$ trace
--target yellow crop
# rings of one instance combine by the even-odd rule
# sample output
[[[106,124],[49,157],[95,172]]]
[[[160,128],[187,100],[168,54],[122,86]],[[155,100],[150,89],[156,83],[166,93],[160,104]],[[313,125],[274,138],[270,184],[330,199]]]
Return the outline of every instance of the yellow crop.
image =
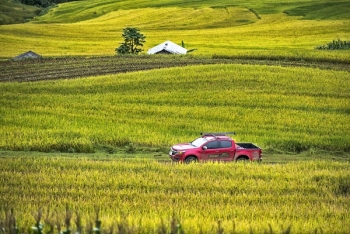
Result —
[[[123,219],[142,230],[154,234],[162,219],[167,225],[173,215],[179,218],[180,222],[186,233],[212,233],[220,220],[223,229],[228,232],[233,229],[232,224],[236,223],[235,232],[261,232],[268,229],[269,223],[275,232],[291,225],[293,233],[304,232],[312,232],[316,229],[321,229],[326,233],[335,231],[345,233],[350,231],[346,221],[350,219],[349,184],[349,163],[338,163],[329,161],[305,162],[272,165],[266,164],[209,163],[188,165],[176,164],[165,164],[147,160],[92,161],[87,159],[41,158],[23,158],[0,158],[0,183],[1,189],[0,204],[14,208],[20,226],[33,225],[34,219],[30,214],[42,208],[46,214],[48,210],[62,220],[66,206],[73,211],[78,211],[83,217],[84,226],[86,226],[96,207],[100,208],[100,216],[104,228]]]
[[[163,147],[167,147],[176,142],[188,141],[198,136],[201,131],[237,131],[236,141],[252,141],[265,148],[277,148],[284,150],[297,152],[313,148],[349,151],[349,123],[348,112],[350,104],[349,100],[349,73],[341,71],[330,71],[308,68],[288,68],[273,66],[241,65],[207,65],[165,69],[71,80],[50,81],[31,83],[0,83],[1,118],[0,133],[0,149],[21,150],[93,152],[96,145],[101,144],[116,146],[124,146],[131,142],[139,145]]]

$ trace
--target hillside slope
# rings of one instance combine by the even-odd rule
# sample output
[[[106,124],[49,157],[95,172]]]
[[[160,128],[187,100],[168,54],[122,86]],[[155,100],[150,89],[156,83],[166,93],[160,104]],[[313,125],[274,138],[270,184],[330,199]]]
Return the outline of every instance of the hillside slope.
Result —
[[[36,16],[41,12],[41,8],[34,6],[30,6],[19,3],[12,0],[1,0],[0,5],[0,25],[9,24],[23,23],[27,22]]]
[[[54,9],[47,15],[38,19],[38,22],[54,23],[64,23],[79,22],[85,20],[92,19],[108,13],[120,10],[126,10],[150,8],[154,8],[159,9],[177,7],[183,9],[190,9],[194,10],[204,8],[208,8],[217,9],[231,7],[238,7],[250,9],[257,14],[276,14],[284,12],[288,12],[293,15],[304,16],[308,19],[350,19],[348,12],[350,5],[349,1],[339,0],[330,1],[328,0],[323,0],[315,2],[307,0],[295,0],[281,3],[280,1],[272,0],[267,1],[255,0],[246,1],[242,0],[235,1],[233,4],[231,0],[223,0],[218,2],[214,2],[210,0],[192,1],[170,0],[153,1],[151,0],[142,1],[138,0],[125,0],[117,1],[109,0],[105,1],[87,0],[61,4],[58,8]]]
[[[228,0],[213,3],[212,1],[187,1],[171,0],[153,1],[127,0],[117,1],[86,0],[61,4],[57,7],[52,9],[45,15],[38,17],[29,23],[14,25],[4,25],[0,27],[0,42],[2,46],[0,57],[9,58],[30,50],[45,56],[89,55],[112,55],[123,39],[121,35],[124,27],[137,27],[146,37],[144,48],[145,52],[150,48],[167,40],[180,44],[183,40],[189,49],[196,48],[195,55],[207,55],[220,54],[240,56],[260,56],[280,58],[292,57],[300,59],[307,58],[326,58],[344,60],[350,60],[349,52],[325,52],[315,51],[315,47],[322,45],[334,39],[350,40],[350,28],[346,27],[350,22],[346,9],[350,8],[349,3],[344,1],[324,1],[312,2],[305,0],[295,0],[282,3],[276,0],[262,1],[258,0],[244,1],[236,1],[234,5]]]
[[[161,147],[191,139],[202,131],[237,131],[237,141],[252,141],[265,148],[296,152],[315,149],[350,152],[350,137],[348,133],[349,126],[350,100],[349,91],[350,73],[346,71],[323,70],[314,68],[232,64],[213,64],[159,69],[68,80],[64,79],[48,81],[19,83],[15,82],[0,82],[0,112],[1,116],[0,135],[0,148],[11,150],[60,151],[91,152],[100,145],[119,146],[124,147],[131,143],[147,147]],[[39,64],[33,64],[33,69]]]

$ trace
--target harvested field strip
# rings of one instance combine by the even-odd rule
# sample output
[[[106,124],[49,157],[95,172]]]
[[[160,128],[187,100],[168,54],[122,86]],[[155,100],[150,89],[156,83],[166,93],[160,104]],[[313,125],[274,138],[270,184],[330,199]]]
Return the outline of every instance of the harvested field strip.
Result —
[[[105,57],[77,57],[55,58],[48,58],[35,60],[13,61],[6,61],[0,62],[0,82],[9,81],[33,81],[59,79],[68,79],[73,78],[130,72],[142,70],[156,69],[170,67],[176,67],[192,65],[209,64],[251,64],[283,66],[300,66],[317,68],[329,70],[341,70],[350,71],[350,62],[323,61],[315,62],[310,61],[284,60],[266,59],[268,58],[245,59],[222,56],[213,56],[213,58],[184,56],[109,56]]]

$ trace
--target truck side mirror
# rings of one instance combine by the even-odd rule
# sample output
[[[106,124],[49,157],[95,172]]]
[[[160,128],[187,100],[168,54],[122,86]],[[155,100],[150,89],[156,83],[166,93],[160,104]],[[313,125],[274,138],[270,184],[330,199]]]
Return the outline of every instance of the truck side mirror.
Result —
[[[203,146],[202,148],[203,150],[207,150],[207,146]]]

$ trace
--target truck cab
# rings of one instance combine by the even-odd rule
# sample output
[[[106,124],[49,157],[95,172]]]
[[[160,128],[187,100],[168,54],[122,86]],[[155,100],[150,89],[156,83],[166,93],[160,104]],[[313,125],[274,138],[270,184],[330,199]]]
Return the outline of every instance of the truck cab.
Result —
[[[248,160],[252,161],[256,160],[261,161],[261,149],[255,145],[251,143],[236,143],[232,138],[227,135],[231,134],[235,134],[232,132],[227,132],[223,133],[201,133],[201,137],[198,138],[191,142],[187,143],[183,143],[177,144],[172,146],[169,153],[169,157],[174,161],[179,162],[183,162],[187,163],[201,161],[248,161]]]

